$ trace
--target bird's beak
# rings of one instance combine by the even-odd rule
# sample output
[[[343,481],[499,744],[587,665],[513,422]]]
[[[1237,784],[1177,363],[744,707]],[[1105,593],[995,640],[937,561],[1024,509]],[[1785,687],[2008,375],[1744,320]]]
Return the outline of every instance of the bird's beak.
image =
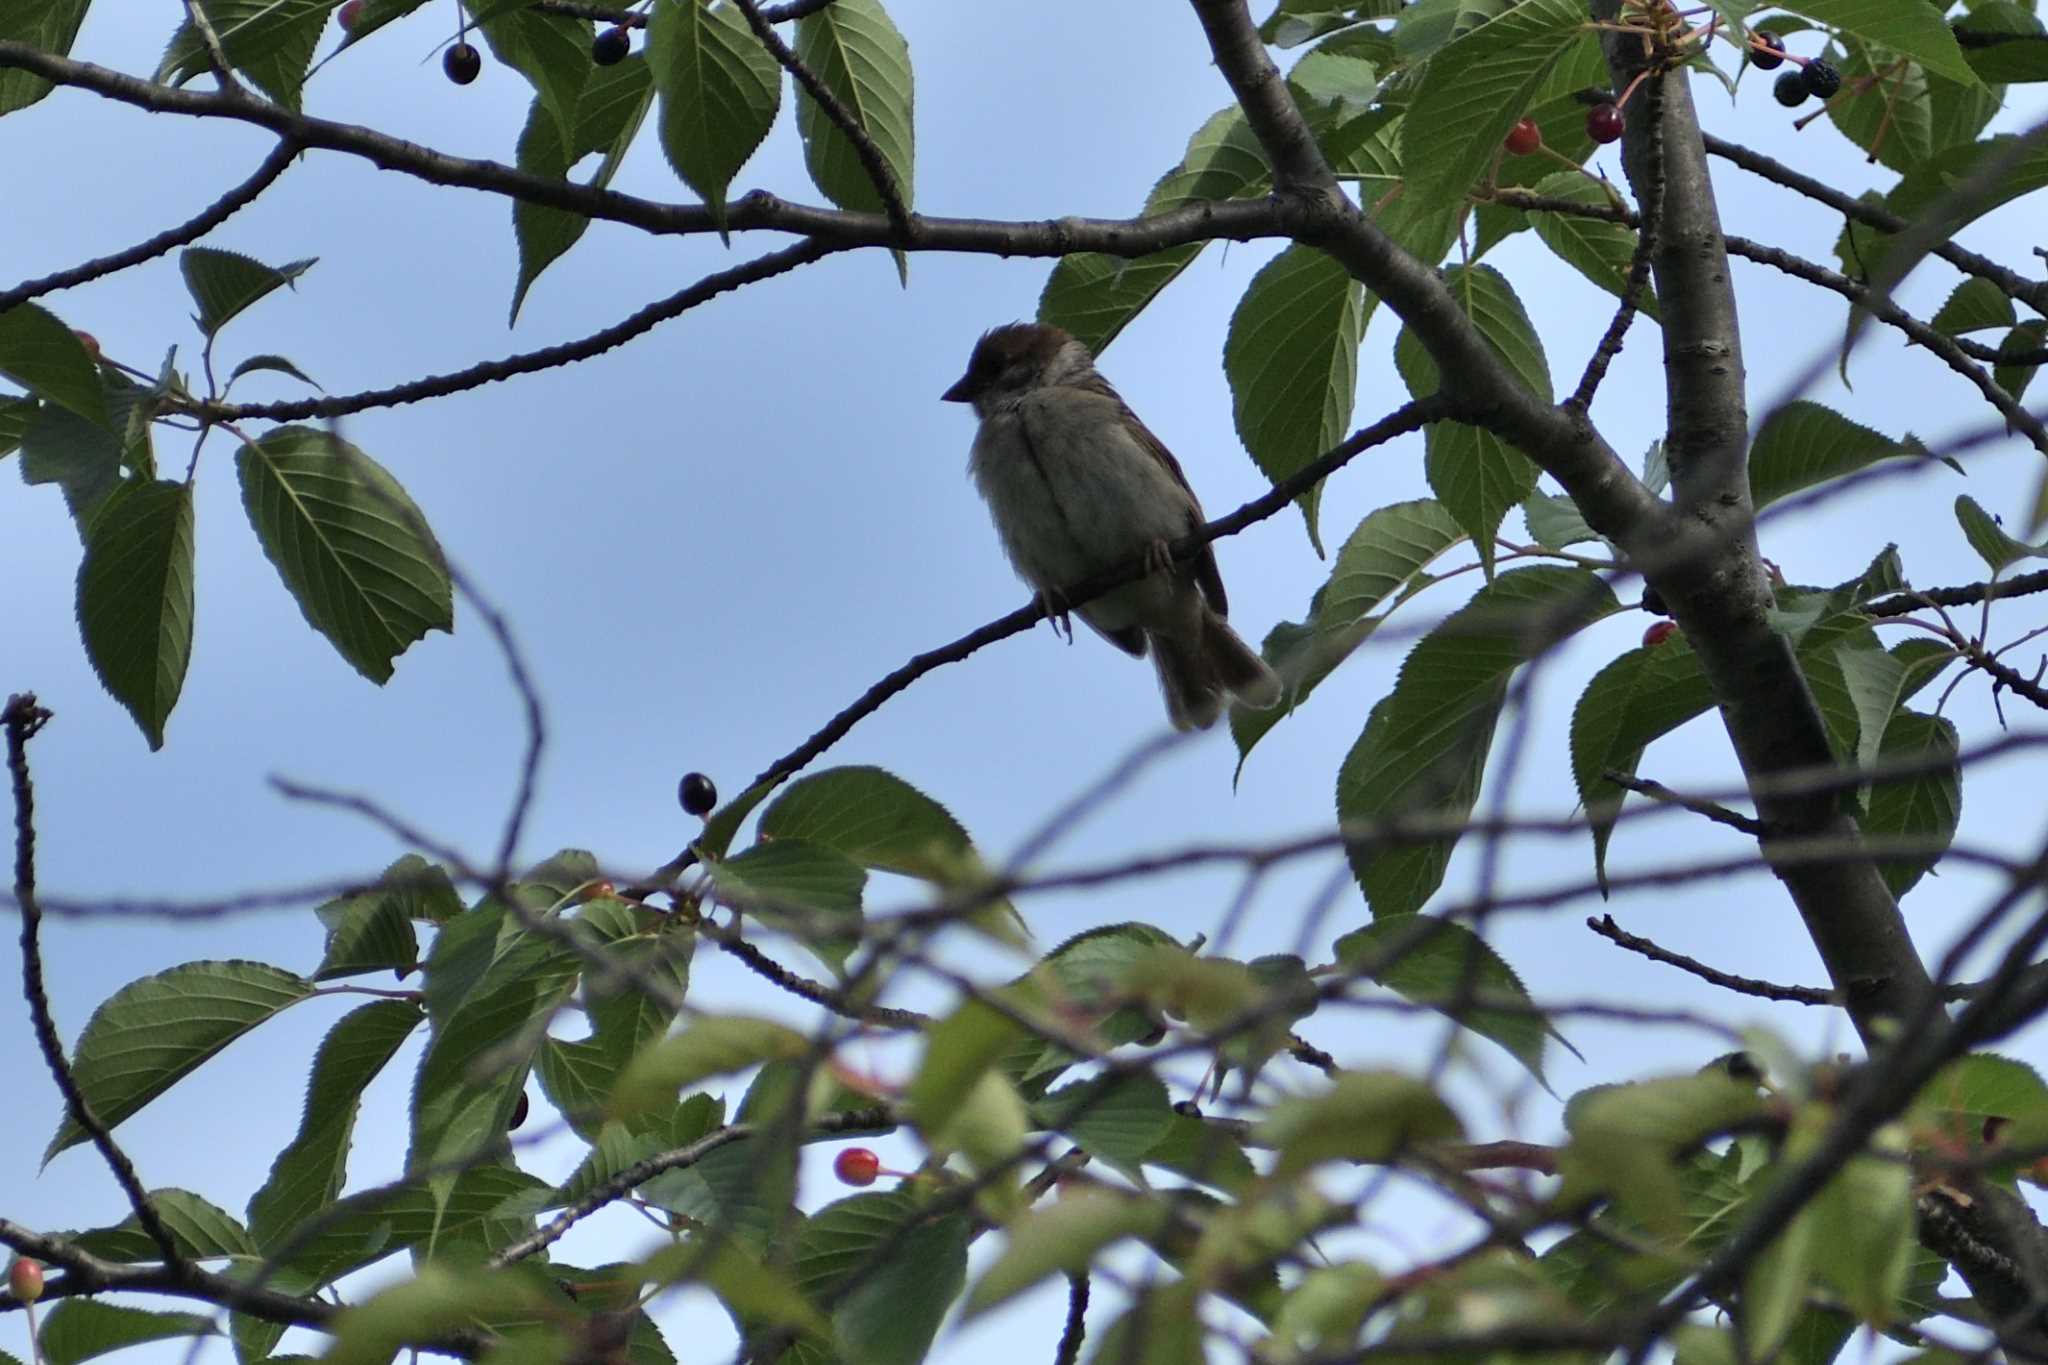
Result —
[[[941,395],[942,401],[951,402],[970,402],[973,396],[969,383],[969,376],[964,376]]]

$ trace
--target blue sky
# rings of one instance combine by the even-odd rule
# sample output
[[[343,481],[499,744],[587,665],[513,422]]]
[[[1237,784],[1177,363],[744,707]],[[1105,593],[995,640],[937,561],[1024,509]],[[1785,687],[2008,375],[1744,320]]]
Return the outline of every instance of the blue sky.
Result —
[[[672,793],[684,770],[708,771],[728,795],[896,664],[1024,601],[964,472],[971,416],[938,400],[983,328],[1033,313],[1048,262],[919,256],[904,289],[884,254],[837,257],[716,302],[598,359],[434,402],[350,418],[344,433],[403,480],[454,560],[511,619],[547,707],[549,744],[523,856],[579,845],[622,868],[658,864],[691,834]],[[405,850],[377,828],[279,797],[271,774],[374,795],[437,836],[487,859],[510,799],[522,740],[518,701],[474,612],[408,652],[383,690],[362,681],[304,623],[245,526],[226,441],[211,441],[198,468],[198,628],[184,694],[157,755],[88,671],[72,617],[78,541],[57,493],[0,473],[0,691],[35,690],[58,717],[35,744],[42,885],[52,896],[199,896],[370,873]],[[515,330],[503,324],[517,267],[506,200],[435,188],[336,154],[313,154],[206,240],[272,261],[319,256],[295,292],[269,298],[225,329],[222,356],[283,352],[334,393],[376,386],[586,334],[693,279],[777,242],[655,239],[600,223],[535,286]],[[900,0],[891,7],[917,62],[917,207],[993,218],[1129,213],[1227,92],[1186,6],[1171,0],[994,7]],[[1043,627],[932,674],[856,729],[825,762],[882,764],[948,805],[991,857],[1003,858],[1056,806],[1164,728],[1151,672],[1084,634],[1069,648]],[[12,190],[0,219],[0,286],[124,246],[189,215],[263,158],[267,134],[135,111],[62,90],[0,124]],[[1172,750],[1044,859],[1048,869],[1193,842],[1272,839],[1329,825],[1335,771],[1405,646],[1371,646],[1259,746],[1233,791],[1234,748],[1220,731]],[[238,1213],[296,1124],[307,1060],[346,999],[299,1005],[121,1128],[149,1184],[190,1187]],[[1265,488],[1234,435],[1220,355],[1231,308],[1272,245],[1215,246],[1109,350],[1102,369],[1179,457],[1212,516]],[[2015,522],[2032,498],[2040,457],[2012,441],[1950,473],[1889,482],[1766,529],[1764,549],[1794,581],[1840,581],[1896,540],[1916,584],[1982,578],[1947,509],[1960,490]],[[471,88],[448,85],[434,56],[452,7],[434,4],[333,63],[308,88],[307,107],[461,154],[510,160],[530,91],[494,62]],[[247,957],[310,971],[322,942],[311,914],[295,911],[189,923],[53,921],[44,936],[54,1010],[68,1039],[121,983],[191,958]],[[1500,923],[1497,944],[1538,995],[1712,1007],[1828,1050],[1853,1045],[1839,1017],[1745,1000],[1730,1008],[1693,980],[1626,956],[1582,928],[1593,903]],[[1624,926],[1734,971],[1814,985],[1823,977],[1787,900],[1766,874],[1609,904]],[[0,1138],[0,1214],[48,1229],[114,1222],[125,1209],[95,1155],[81,1146],[35,1173],[61,1102],[27,1043],[0,1053],[0,1087],[17,1105]],[[1882,330],[1863,345],[1847,392],[1831,374],[1817,394],[1877,429],[1939,439],[1988,415],[1963,382]],[[171,343],[197,359],[175,257],[41,302],[125,361],[153,368]],[[1626,612],[1587,631],[1544,669],[1516,804],[1558,814],[1572,806],[1564,720],[1587,676],[1636,641],[1648,617]],[[1754,409],[1840,334],[1840,300],[1738,260]],[[1190,873],[1024,904],[1043,946],[1090,925],[1142,918],[1184,937],[1216,927],[1236,879]],[[1251,639],[1304,610],[1325,572],[1290,513],[1218,545],[1236,626]],[[1764,90],[1696,85],[1707,125],[1851,191],[1891,182],[1823,122],[1796,134]],[[1537,320],[1555,377],[1569,384],[1610,316],[1610,302],[1523,234],[1493,254]],[[1556,1089],[1695,1065],[1722,1048],[1699,1035],[1582,1021],[1566,1030],[1587,1059],[1552,1058]],[[1725,226],[1827,262],[1838,224],[1808,203],[1717,163]],[[1555,1137],[1555,1110],[1498,1051],[1477,1044],[1458,1090],[1475,1135]],[[1635,458],[1661,430],[1662,371],[1651,332],[1638,324],[1593,409],[1610,442]],[[1332,547],[1374,506],[1426,494],[1417,437],[1359,459],[1328,488],[1322,519]],[[2015,759],[1972,775],[1961,839],[2030,848],[2042,834],[2038,786]],[[1415,1065],[1438,1034],[1376,1013],[1327,1011],[1303,1031],[1346,1062]],[[101,3],[88,18],[76,54],[125,71],[152,71],[176,11]],[[380,1080],[358,1134],[351,1181],[375,1184],[400,1172],[408,1075],[404,1057]],[[1237,949],[1287,951],[1334,860],[1270,877]],[[1675,786],[1724,787],[1735,769],[1718,726],[1699,722],[1651,750],[1642,772]],[[1743,851],[1729,830],[1665,819],[1628,827],[1614,841],[1620,867]],[[1938,946],[1984,901],[1986,879],[1959,868],[1923,883],[1905,903],[1915,934]],[[1000,1347],[1039,1359],[1058,1331],[1041,1303],[940,1341],[948,1358]],[[736,185],[814,201],[788,110]],[[1382,310],[1365,342],[1357,418],[1368,421],[1406,397],[1387,357],[1396,319]],[[1503,868],[1512,883],[1583,877],[1590,850],[1576,838],[1512,847]],[[699,955],[694,1001],[788,1011],[710,949]],[[1973,226],[1965,240],[2023,271],[2038,271],[2026,208]],[[647,135],[617,185],[648,197],[688,200]],[[590,1260],[644,1243],[646,1228],[602,1219],[570,1251]],[[1996,734],[1983,685],[1966,682],[1948,706],[1968,741]],[[1926,266],[1901,294],[1924,317],[1956,278]],[[2048,109],[2037,87],[2020,87],[1996,128],[2024,127]],[[1346,886],[1315,947],[1367,918]],[[2000,641],[2035,625],[2036,608],[2000,609]],[[816,1151],[806,1201],[836,1196]],[[902,1002],[942,1008],[945,994],[925,981]],[[917,1159],[901,1137],[876,1144],[894,1165]],[[15,1317],[0,1324],[0,1350],[25,1350]],[[1275,1083],[1305,1089],[1315,1078],[1279,1063]],[[1447,889],[1470,886],[1470,856],[1454,861]],[[544,1171],[574,1157],[565,1146],[534,1154]],[[181,468],[186,448],[160,439],[159,461]]]

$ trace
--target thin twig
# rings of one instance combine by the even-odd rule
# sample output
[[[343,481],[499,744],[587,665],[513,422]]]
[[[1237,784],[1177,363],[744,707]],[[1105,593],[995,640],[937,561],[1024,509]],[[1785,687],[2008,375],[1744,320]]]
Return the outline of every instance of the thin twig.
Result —
[[[518,376],[588,359],[618,346],[674,317],[741,287],[781,275],[832,254],[838,247],[806,240],[706,276],[671,295],[646,306],[617,323],[579,339],[480,363],[457,372],[428,376],[384,389],[305,400],[250,404],[203,404],[193,409],[202,419],[219,422],[258,419],[281,421],[340,417],[370,409],[398,405],[449,395]]]
[[[214,201],[193,218],[126,249],[0,291],[0,312],[39,296],[80,285],[134,266],[201,237],[251,202],[275,181],[302,149],[288,137],[280,140],[250,177]]]
[[[1970,605],[2048,591],[2048,569],[2004,579],[1947,587],[1920,589],[1875,600],[1861,608],[1864,614],[1874,618],[1883,619],[1909,615],[1926,605],[1949,606]]]
[[[1907,230],[1909,222],[1879,205],[1856,198],[1750,148],[1707,134],[1701,137],[1707,151],[1761,177],[1824,204],[1849,219],[1895,236]],[[2031,280],[1949,240],[1935,245],[1932,253],[1964,272],[1987,280],[2009,296],[2027,303],[2039,312],[2048,313],[2048,282]]]
[[[1067,1275],[1069,1292],[1065,1323],[1056,1349],[1054,1365],[1077,1365],[1085,1334],[1085,1316],[1090,1297],[1090,1274],[1085,1270]]]
[[[1601,775],[1608,781],[1629,791],[1663,803],[1676,806],[1759,839],[1771,837],[1773,831],[1764,823],[1716,803],[1680,794],[1658,782],[1640,778],[1617,769],[1607,769]]]
[[[1653,254],[1656,248],[1665,184],[1661,110],[1661,82],[1652,80],[1642,88],[1647,102],[1648,144],[1645,158],[1649,169],[1642,204],[1638,237],[1619,304],[1608,327],[1588,361],[1577,386],[1565,405],[1582,413],[1587,411],[1613,359],[1619,354],[1638,307],[1638,301],[1649,282]]]
[[[15,808],[14,894],[23,920],[20,935],[25,993],[39,1048],[64,1098],[71,1121],[91,1138],[125,1193],[138,1222],[162,1253],[165,1266],[175,1272],[190,1269],[180,1246],[156,1208],[130,1159],[92,1110],[68,1062],[52,1016],[45,985],[39,938],[41,915],[36,896],[34,801],[25,745],[53,715],[38,705],[33,693],[11,695],[0,717],[6,733],[7,758]]]
[[[1741,994],[1779,1002],[1829,1006],[1839,1004],[1841,999],[1834,991],[1815,988],[1788,986],[1726,973],[1659,945],[1650,940],[1621,930],[1610,915],[1587,918],[1586,925],[1592,931],[1624,948],[1661,963],[1679,968],[1716,986]]]

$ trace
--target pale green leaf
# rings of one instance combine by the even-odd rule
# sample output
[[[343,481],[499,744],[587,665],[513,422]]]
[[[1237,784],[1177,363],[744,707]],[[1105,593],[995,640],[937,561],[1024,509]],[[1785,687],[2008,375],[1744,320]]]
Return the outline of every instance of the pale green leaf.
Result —
[[[912,203],[914,162],[913,77],[907,44],[879,0],[838,0],[797,20],[794,50],[798,59],[821,81],[874,144],[887,168],[899,198],[907,206]],[[852,143],[814,99],[799,90],[796,118],[812,180],[826,197],[844,209],[879,211],[884,203]]]
[[[196,320],[202,332],[211,337],[238,314],[279,288],[289,286],[317,261],[313,257],[273,268],[240,253],[209,247],[188,247],[180,254],[180,270],[198,311]]]
[[[732,3],[709,5],[697,0],[657,0],[648,25],[647,61],[660,97],[659,129],[661,144],[670,164],[722,222],[727,186],[766,136],[776,118],[781,100],[782,71]]]

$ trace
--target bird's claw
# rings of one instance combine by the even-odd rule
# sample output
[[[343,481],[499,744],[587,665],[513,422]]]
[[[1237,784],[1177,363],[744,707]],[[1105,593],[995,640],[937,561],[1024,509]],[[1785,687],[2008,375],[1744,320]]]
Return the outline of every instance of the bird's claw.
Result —
[[[1063,635],[1069,645],[1074,641],[1069,607],[1063,594],[1055,589],[1044,589],[1038,595],[1039,607],[1051,624],[1057,636]]]

